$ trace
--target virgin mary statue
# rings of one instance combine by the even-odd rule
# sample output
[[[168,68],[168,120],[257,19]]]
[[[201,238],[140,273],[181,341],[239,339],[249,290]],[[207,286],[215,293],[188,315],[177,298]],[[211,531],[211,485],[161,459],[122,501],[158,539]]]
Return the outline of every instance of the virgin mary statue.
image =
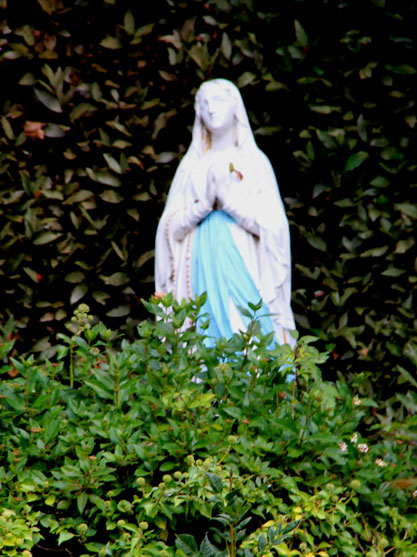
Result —
[[[177,169],[157,231],[155,261],[155,274],[156,290],[165,293],[172,292],[176,299],[189,298],[207,291],[207,301],[203,311],[211,317],[207,335],[213,339],[223,337],[229,338],[236,332],[245,328],[247,318],[237,309],[264,300],[259,319],[264,334],[274,331],[277,343],[294,345],[294,338],[289,334],[295,327],[290,301],[291,291],[291,271],[289,226],[272,167],[267,157],[256,145],[240,93],[232,83],[221,78],[202,83],[196,95],[195,108],[196,112],[191,144]]]

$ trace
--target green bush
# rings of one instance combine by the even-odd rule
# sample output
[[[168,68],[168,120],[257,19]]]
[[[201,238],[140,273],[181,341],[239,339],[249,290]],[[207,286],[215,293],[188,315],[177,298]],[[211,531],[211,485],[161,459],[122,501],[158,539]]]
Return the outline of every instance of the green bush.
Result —
[[[322,379],[320,367],[328,357],[313,347],[314,337],[300,337],[295,353],[286,345],[269,350],[271,336],[262,337],[256,320],[257,306],[249,307],[253,319],[247,331],[210,347],[196,329],[196,323],[204,298],[180,304],[168,297],[143,303],[155,317],[155,324],[144,320],[138,328],[139,338],[131,342],[107,329],[102,323],[93,323],[86,305],[79,307],[73,319],[73,335],[61,335],[56,359],[39,363],[32,357],[11,360],[2,368],[3,380],[0,386],[1,486],[2,527],[4,532],[11,518],[25,544],[35,557],[57,547],[74,556],[261,556],[395,555],[412,557],[416,552],[417,480],[414,447],[416,436],[415,395],[410,395],[399,416],[384,414],[374,401],[362,395],[363,374],[350,389],[342,376],[333,384]],[[3,358],[12,350],[12,341],[3,347]],[[296,371],[296,381],[286,381]]]

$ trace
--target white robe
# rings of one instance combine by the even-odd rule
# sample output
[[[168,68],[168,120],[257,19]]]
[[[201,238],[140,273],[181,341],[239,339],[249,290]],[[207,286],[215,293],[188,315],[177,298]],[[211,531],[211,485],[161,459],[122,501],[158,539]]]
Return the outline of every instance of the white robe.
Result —
[[[232,164],[226,184],[222,185],[224,193],[224,204],[219,208],[230,215],[236,222],[229,225],[236,244],[263,300],[271,313],[278,343],[288,343],[293,346],[295,342],[289,331],[296,329],[290,304],[291,292],[291,266],[289,226],[272,167],[267,157],[257,147],[250,129],[245,110],[239,94],[240,103],[237,115],[238,137],[237,146],[222,154]],[[197,110],[192,144],[177,169],[157,231],[155,257],[155,274],[156,292],[172,292],[177,300],[193,297],[191,279],[191,256],[194,230],[212,209],[207,200],[207,177],[209,170],[216,162],[217,154],[209,149],[204,152],[204,128]],[[237,332],[242,326],[240,315],[236,308],[231,307],[231,328]]]

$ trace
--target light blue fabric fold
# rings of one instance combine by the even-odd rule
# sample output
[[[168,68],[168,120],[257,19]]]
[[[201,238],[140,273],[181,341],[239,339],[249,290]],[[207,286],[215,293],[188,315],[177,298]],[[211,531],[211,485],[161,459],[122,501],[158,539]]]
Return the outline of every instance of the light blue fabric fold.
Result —
[[[214,210],[197,227],[194,235],[191,259],[191,276],[193,295],[200,295],[207,291],[207,300],[201,311],[210,315],[210,324],[205,333],[210,337],[214,337],[213,344],[217,338],[224,337],[228,339],[234,334],[230,321],[230,299],[237,306],[248,308],[248,303],[257,304],[260,300],[261,296],[234,241],[229,225],[235,222],[229,215],[222,211]],[[274,330],[271,318],[267,306],[263,304],[258,317],[264,336]],[[242,319],[245,326],[249,324],[250,319],[242,314]]]

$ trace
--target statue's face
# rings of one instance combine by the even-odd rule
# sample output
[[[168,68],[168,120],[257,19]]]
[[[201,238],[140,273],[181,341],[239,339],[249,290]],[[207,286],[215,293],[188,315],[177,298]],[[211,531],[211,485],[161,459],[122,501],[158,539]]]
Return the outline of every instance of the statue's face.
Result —
[[[233,124],[235,112],[235,102],[227,90],[216,84],[207,84],[202,92],[201,98],[199,99],[200,115],[207,129],[212,132],[221,132],[231,127]]]

